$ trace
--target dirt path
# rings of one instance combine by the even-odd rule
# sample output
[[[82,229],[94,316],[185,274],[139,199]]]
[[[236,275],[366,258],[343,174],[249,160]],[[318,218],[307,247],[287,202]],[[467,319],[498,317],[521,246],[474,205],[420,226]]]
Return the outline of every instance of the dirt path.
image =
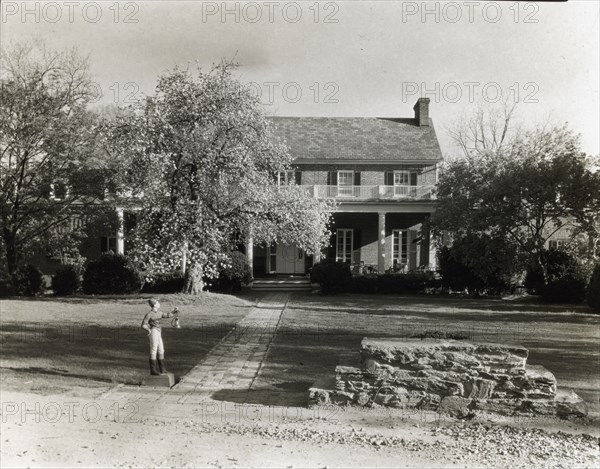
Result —
[[[435,414],[405,414],[389,409],[365,411],[322,408],[315,409],[242,405],[221,401],[206,400],[202,403],[155,402],[151,400],[117,401],[109,396],[40,396],[18,393],[3,394],[1,461],[3,467],[336,467],[591,467],[599,467],[598,438],[581,434],[597,433],[595,422],[566,423],[549,419],[535,420],[481,420],[465,423],[440,419]]]

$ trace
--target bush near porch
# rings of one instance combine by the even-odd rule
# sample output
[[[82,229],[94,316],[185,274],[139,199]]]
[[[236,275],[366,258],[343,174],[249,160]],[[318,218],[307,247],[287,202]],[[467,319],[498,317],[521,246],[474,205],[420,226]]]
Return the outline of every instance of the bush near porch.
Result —
[[[423,293],[433,289],[438,289],[442,286],[440,280],[436,279],[433,272],[413,272],[404,274],[394,273],[373,274],[352,276],[349,264],[338,262],[324,262],[314,265],[311,272],[311,282],[320,284],[321,293],[327,294],[334,293],[345,293],[390,294]]]

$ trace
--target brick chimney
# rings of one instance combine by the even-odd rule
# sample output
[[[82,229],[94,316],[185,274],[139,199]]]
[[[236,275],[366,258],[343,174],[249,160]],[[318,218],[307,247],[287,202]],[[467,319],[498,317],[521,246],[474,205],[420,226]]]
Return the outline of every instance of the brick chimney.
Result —
[[[419,98],[415,105],[413,109],[415,113],[415,119],[418,126],[429,126],[429,106],[430,98]]]

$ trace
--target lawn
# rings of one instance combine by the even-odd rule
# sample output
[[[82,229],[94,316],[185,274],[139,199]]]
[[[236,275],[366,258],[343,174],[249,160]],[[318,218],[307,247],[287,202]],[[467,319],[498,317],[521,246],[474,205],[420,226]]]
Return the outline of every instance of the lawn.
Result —
[[[600,316],[591,314],[586,307],[552,306],[502,300],[483,300],[420,296],[416,297],[359,295],[324,296],[301,294],[294,294],[286,309],[266,363],[253,387],[252,399],[257,403],[276,405],[306,405],[307,391],[311,384],[324,376],[332,376],[336,365],[358,365],[359,349],[362,337],[411,337],[429,331],[439,331],[473,340],[523,345],[530,350],[528,364],[542,364],[557,377],[559,387],[574,389],[590,406],[592,411],[597,414],[600,384],[598,375],[600,352]]]
[[[35,392],[55,392],[75,386],[104,387],[109,383],[139,384],[148,373],[148,340],[145,333],[140,327],[143,316],[149,309],[147,304],[148,294],[138,296],[53,298],[6,300],[0,301],[1,317],[1,339],[0,364],[3,389],[31,390]],[[182,328],[173,329],[168,320],[164,320],[163,329],[167,368],[178,376],[182,376],[201,360],[206,354],[248,311],[255,303],[251,298],[243,299],[232,296],[207,293],[198,297],[179,295],[157,295],[164,311],[171,311],[175,305],[179,307]]]

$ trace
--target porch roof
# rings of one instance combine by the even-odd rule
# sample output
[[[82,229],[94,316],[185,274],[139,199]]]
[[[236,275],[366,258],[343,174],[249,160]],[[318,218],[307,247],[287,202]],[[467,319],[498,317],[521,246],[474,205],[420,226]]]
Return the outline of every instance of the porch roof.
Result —
[[[418,126],[414,118],[341,118],[319,117],[269,117],[274,133],[287,144],[296,163],[345,161],[396,162],[436,162],[442,160],[442,154],[431,118],[428,126]]]

